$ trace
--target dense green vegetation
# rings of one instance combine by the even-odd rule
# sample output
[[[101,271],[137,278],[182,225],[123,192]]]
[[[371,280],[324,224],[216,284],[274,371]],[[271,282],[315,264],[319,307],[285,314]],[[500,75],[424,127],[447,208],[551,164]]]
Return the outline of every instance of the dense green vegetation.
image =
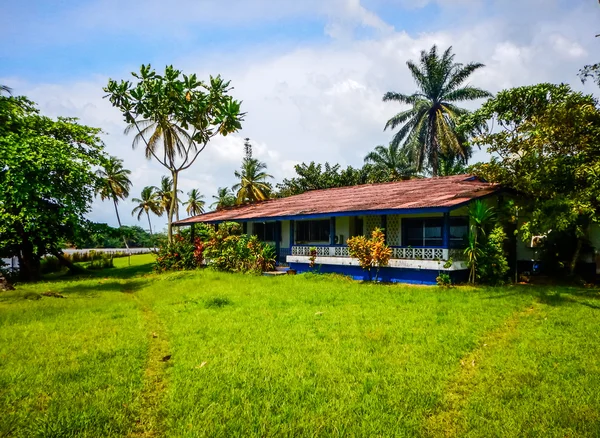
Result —
[[[597,436],[600,432],[600,347],[595,340],[599,327],[600,295],[597,290],[552,287],[450,288],[363,284],[326,276],[287,276],[272,278],[203,270],[151,275],[152,256],[143,256],[115,260],[116,267],[79,278],[62,278],[18,286],[16,291],[0,293],[0,436],[117,436],[151,434],[158,436],[303,436],[326,435],[365,436]]]

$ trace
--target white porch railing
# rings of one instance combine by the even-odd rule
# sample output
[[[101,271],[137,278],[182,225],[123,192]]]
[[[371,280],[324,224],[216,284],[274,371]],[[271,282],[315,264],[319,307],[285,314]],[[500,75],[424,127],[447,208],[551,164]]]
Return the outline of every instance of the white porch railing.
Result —
[[[422,260],[448,260],[450,256],[455,260],[463,260],[463,251],[459,249],[429,248],[400,248],[394,247],[392,250],[392,259],[399,259]],[[319,257],[350,257],[347,246],[319,246],[315,248]],[[292,246],[292,256],[310,256],[310,250],[311,246]]]

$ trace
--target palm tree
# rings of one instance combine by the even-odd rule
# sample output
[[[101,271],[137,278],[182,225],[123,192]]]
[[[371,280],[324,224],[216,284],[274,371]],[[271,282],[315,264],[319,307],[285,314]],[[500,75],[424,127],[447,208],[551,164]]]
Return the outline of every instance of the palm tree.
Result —
[[[160,187],[152,187],[156,192],[160,208],[162,208],[168,216],[172,204],[173,196],[173,186],[172,179],[166,176],[161,176],[161,182]],[[178,216],[179,205],[179,201],[176,201],[175,212]],[[178,190],[178,193],[181,193],[181,190]]]
[[[236,200],[234,195],[228,187],[219,187],[216,195],[211,196],[216,201],[209,207],[218,210],[235,205]]]
[[[414,168],[409,164],[406,152],[402,150],[398,144],[390,144],[387,148],[381,145],[375,147],[375,149],[366,155],[364,161],[367,164],[372,164],[375,171],[384,174],[392,181],[407,179],[414,175]]]
[[[0,94],[4,93],[10,94],[12,93],[12,89],[9,87],[4,85],[0,85]]]
[[[141,198],[134,198],[131,200],[137,204],[132,211],[132,215],[138,214],[137,215],[138,222],[140,220],[143,213],[146,213],[149,225],[150,234],[152,237],[152,227],[149,213],[151,212],[155,214],[159,217],[163,215],[163,211],[160,205],[160,201],[158,198],[154,187],[150,186],[143,187],[141,194]]]
[[[147,159],[155,158],[171,171],[171,192],[176,194],[170,197],[171,203],[167,206],[168,230],[169,241],[172,241],[172,230],[173,214],[179,221],[179,204],[178,195],[181,191],[177,189],[178,185],[178,176],[180,171],[189,167],[195,159],[188,163],[188,158],[192,155],[199,153],[193,136],[184,129],[173,122],[171,116],[160,113],[153,119],[142,120],[129,124],[125,130],[125,134],[136,132],[132,145],[134,149],[141,143],[145,146],[145,155]],[[178,156],[185,157],[184,164],[178,167],[175,163]],[[162,155],[162,160],[158,157]],[[162,154],[160,150],[162,145]]]
[[[205,201],[203,200],[204,196],[196,189],[192,189],[188,194],[189,197],[186,203],[186,211],[189,216],[196,216],[204,213],[204,209]]]
[[[119,226],[122,226],[117,206],[120,199],[126,199],[129,195],[129,191],[132,185],[129,176],[131,172],[123,167],[123,160],[113,156],[104,162],[103,167],[96,171],[96,175],[99,179],[98,183],[97,192],[102,200],[110,199],[113,201]]]
[[[464,145],[466,137],[456,133],[456,125],[459,118],[469,113],[468,110],[458,107],[454,103],[490,97],[490,93],[482,89],[463,84],[472,73],[484,66],[480,63],[470,63],[466,65],[455,63],[451,46],[439,57],[435,44],[429,52],[422,51],[419,66],[412,61],[407,62],[408,67],[419,88],[417,92],[411,95],[388,91],[383,97],[383,101],[391,101],[411,105],[410,109],[400,112],[386,122],[385,129],[394,129],[402,125],[392,140],[392,144],[398,145],[403,143],[418,171],[422,171],[425,163],[430,168],[434,177],[438,175],[440,154],[456,155],[466,162],[469,158],[468,151]]]
[[[267,167],[266,164],[254,158],[246,157],[243,161],[240,171],[235,171],[235,177],[240,179],[240,182],[234,185],[232,189],[237,192],[236,197],[236,203],[240,204],[245,203],[252,203],[265,200],[269,198],[272,189],[270,184],[266,182],[267,178],[274,178],[265,172]]]

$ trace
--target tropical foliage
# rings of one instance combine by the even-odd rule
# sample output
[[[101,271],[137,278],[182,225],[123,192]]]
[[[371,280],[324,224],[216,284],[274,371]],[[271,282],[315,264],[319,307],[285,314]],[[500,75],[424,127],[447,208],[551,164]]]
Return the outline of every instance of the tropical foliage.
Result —
[[[0,96],[0,248],[4,257],[19,257],[21,280],[35,280],[40,278],[40,262],[43,255],[52,254],[62,260],[62,241],[80,241],[80,233],[86,221],[85,216],[89,211],[98,182],[94,169],[106,160],[103,150],[103,145],[99,137],[100,129],[80,125],[75,119],[61,118],[54,120],[40,115],[32,102],[22,97],[12,97]]]
[[[244,114],[240,111],[241,103],[228,94],[232,88],[229,82],[219,76],[211,77],[207,83],[199,80],[195,74],[186,75],[171,66],[166,66],[164,75],[160,75],[149,65],[142,65],[138,73],[132,73],[135,82],[110,80],[104,90],[111,103],[121,111],[128,126],[126,131],[136,133],[133,143],[134,148],[139,144],[144,145],[146,158],[156,160],[169,171],[172,181],[172,198],[168,213],[168,237],[172,240],[172,222],[177,209],[178,178],[180,173],[192,166],[200,154],[214,137],[234,133],[240,129]]]
[[[186,211],[189,216],[196,216],[200,214],[204,213],[205,200],[203,200],[204,196],[196,189],[192,189],[188,194],[188,199],[185,204],[186,206]]]
[[[161,182],[159,187],[153,187],[156,196],[160,207],[168,215],[171,208],[172,203],[173,199],[173,192],[172,190],[173,186],[172,179],[166,176],[161,176]],[[179,201],[177,201],[175,209],[175,214],[177,218],[179,214]],[[180,190],[178,190],[178,194],[183,192]]]
[[[472,171],[490,181],[497,182],[526,196],[528,201],[523,203],[521,216],[526,218],[519,231],[525,240],[530,240],[532,236],[550,233],[573,233],[578,243],[571,255],[570,270],[573,274],[581,249],[587,240],[590,224],[600,221],[600,155],[597,148],[600,143],[600,113],[596,99],[574,91],[567,85],[540,84],[503,91],[466,119],[464,128],[468,130],[483,123],[492,123],[500,129],[485,133],[475,138],[473,144],[479,146],[488,146],[488,151],[492,156],[491,162],[475,165]]]
[[[372,268],[376,269],[374,280],[377,281],[380,268],[387,266],[392,254],[391,249],[385,244],[385,236],[383,232],[380,228],[375,228],[372,232],[371,238],[367,239],[365,236],[356,236],[348,239],[347,243],[350,256],[358,259],[361,267],[371,273]]]
[[[236,192],[236,204],[253,203],[266,200],[271,196],[272,187],[266,180],[273,177],[266,172],[267,166],[266,164],[250,156],[246,156],[243,160],[242,165],[240,170],[234,172],[236,178],[241,180],[231,188]]]
[[[312,190],[351,186],[377,182],[385,182],[389,181],[389,177],[388,173],[375,171],[373,165],[369,164],[365,164],[362,168],[354,168],[350,166],[343,170],[339,164],[332,165],[327,162],[324,165],[311,162],[308,164],[302,163],[295,166],[296,177],[285,179],[277,185],[278,192],[277,197],[285,197],[300,194]]]
[[[126,199],[129,195],[132,184],[129,178],[131,171],[123,167],[123,160],[111,155],[96,172],[98,179],[97,193],[103,201],[107,199],[113,202],[119,226],[122,226],[118,210],[118,204],[119,200]]]
[[[150,217],[151,212],[160,217],[163,215],[163,210],[161,207],[161,201],[157,195],[155,187],[147,186],[142,189],[141,198],[133,198],[132,201],[137,204],[132,211],[132,215],[137,215],[138,222],[144,213],[146,214],[148,221],[150,235],[152,235],[152,225]]]
[[[219,187],[216,195],[211,196],[216,201],[211,204],[211,208],[213,208],[217,210],[221,210],[225,208],[234,206],[236,201],[235,195],[232,192],[228,187]]]
[[[490,92],[464,84],[471,74],[485,65],[478,63],[470,63],[466,65],[455,63],[451,46],[440,56],[435,45],[428,52],[422,50],[419,65],[409,60],[407,65],[420,90],[410,95],[394,92],[387,92],[383,97],[384,102],[391,101],[403,104],[409,104],[411,108],[400,112],[387,121],[385,129],[398,129],[391,142],[395,146],[401,145],[411,163],[420,171],[427,167],[433,176],[438,176],[441,157],[456,156],[466,163],[470,155],[470,149],[464,146],[470,132],[464,130],[461,135],[456,133],[456,126],[460,117],[469,114],[467,110],[457,106],[456,103],[490,97]],[[472,131],[478,131],[481,126],[472,126]]]
[[[391,143],[387,148],[381,145],[375,147],[375,150],[369,153],[365,157],[364,162],[373,165],[373,170],[383,175],[391,181],[395,181],[407,179],[414,175],[415,171],[411,164],[409,164],[407,156],[398,143]]]
[[[157,271],[192,269],[198,268],[204,264],[218,270],[232,272],[240,272],[259,273],[274,269],[276,253],[274,248],[267,244],[260,242],[256,236],[249,236],[243,233],[240,225],[236,223],[222,223],[217,230],[205,226],[199,236],[193,240],[180,236],[176,236],[173,243],[165,245],[160,249],[155,267]]]

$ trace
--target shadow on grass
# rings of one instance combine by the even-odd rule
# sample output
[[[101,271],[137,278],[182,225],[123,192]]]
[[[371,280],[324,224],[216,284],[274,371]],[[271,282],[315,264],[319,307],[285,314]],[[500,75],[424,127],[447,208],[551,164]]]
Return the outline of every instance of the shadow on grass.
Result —
[[[92,295],[103,292],[134,293],[142,289],[148,285],[150,281],[146,279],[138,279],[125,282],[121,282],[110,279],[101,280],[96,283],[80,284],[75,285],[62,288],[60,292],[67,296],[72,295]]]
[[[600,290],[596,289],[587,290],[571,286],[546,286],[524,285],[517,285],[513,287],[514,292],[498,295],[489,296],[485,299],[497,299],[519,295],[528,295],[534,298],[540,303],[552,306],[579,304],[594,309],[600,309],[600,304],[587,302],[584,300],[600,300]]]
[[[153,262],[143,264],[118,268],[108,268],[100,270],[85,270],[74,274],[70,274],[66,272],[56,273],[45,275],[43,280],[46,282],[55,282],[79,280],[99,279],[103,278],[128,279],[139,276],[152,273]]]

